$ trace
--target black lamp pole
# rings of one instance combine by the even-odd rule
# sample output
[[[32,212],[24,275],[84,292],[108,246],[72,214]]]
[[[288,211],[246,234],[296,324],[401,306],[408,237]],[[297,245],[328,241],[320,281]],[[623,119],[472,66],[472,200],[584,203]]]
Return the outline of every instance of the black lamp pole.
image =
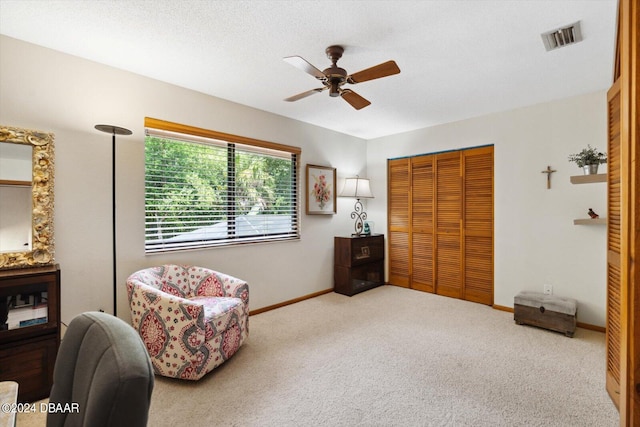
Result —
[[[112,245],[113,257],[113,313],[115,317],[117,314],[117,273],[116,250],[116,143],[116,135],[131,135],[132,131],[121,127],[110,125],[99,124],[95,126],[95,129],[103,132],[112,134],[112,233],[113,241]]]

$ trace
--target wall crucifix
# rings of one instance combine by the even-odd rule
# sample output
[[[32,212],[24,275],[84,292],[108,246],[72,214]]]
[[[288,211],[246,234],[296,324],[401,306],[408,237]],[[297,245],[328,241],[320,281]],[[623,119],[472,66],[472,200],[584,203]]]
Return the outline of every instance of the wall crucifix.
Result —
[[[550,168],[552,167],[548,166],[547,165],[547,169],[540,172],[542,173],[546,173],[547,175],[547,189],[550,189],[551,187],[551,174],[557,171]]]

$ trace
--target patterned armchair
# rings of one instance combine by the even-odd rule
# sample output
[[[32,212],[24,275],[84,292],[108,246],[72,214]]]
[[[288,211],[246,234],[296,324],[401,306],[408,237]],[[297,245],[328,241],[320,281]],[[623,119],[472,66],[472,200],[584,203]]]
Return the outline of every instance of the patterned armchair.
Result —
[[[231,357],[240,347],[248,335],[249,289],[245,281],[209,269],[193,266],[166,265],[136,271],[126,280],[133,326],[138,332],[146,346],[156,373],[163,376],[196,381]]]

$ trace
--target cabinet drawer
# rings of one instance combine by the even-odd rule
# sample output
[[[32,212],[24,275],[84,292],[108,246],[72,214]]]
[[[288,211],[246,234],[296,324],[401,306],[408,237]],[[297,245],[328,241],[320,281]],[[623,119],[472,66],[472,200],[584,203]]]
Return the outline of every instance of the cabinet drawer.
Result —
[[[360,284],[365,283],[367,286],[372,285],[379,285],[383,283],[384,279],[384,266],[382,262],[377,262],[370,265],[365,265],[352,268],[350,272],[350,278],[354,284]]]
[[[368,236],[348,238],[335,237],[335,264],[345,266],[353,266],[372,262],[384,259],[384,235],[378,235],[374,236]]]
[[[53,379],[53,371],[57,350],[57,342],[56,335],[40,339],[27,341],[19,344],[15,343],[0,348],[0,380],[16,381],[19,385],[18,402],[29,402],[48,397]]]
[[[382,260],[379,261],[354,267],[335,266],[334,271],[334,291],[338,293],[350,296],[369,289],[382,285],[384,280],[384,265]]]
[[[383,240],[382,236],[372,236],[374,237],[367,238],[353,239],[352,242],[351,261],[351,265],[366,263],[379,260],[384,258]]]

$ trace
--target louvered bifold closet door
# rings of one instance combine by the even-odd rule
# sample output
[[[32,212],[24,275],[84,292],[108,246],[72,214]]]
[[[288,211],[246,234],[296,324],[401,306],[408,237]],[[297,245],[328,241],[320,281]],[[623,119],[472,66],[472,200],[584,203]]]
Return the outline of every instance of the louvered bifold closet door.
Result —
[[[606,370],[606,387],[610,396],[617,406],[619,406],[620,390],[621,344],[621,169],[620,146],[620,85],[618,80],[608,92],[608,203],[607,260],[607,307],[606,350],[607,361]]]
[[[455,152],[435,155],[435,235],[436,293],[442,295],[458,298],[462,298],[463,294],[462,282],[461,237],[462,202],[461,161],[461,152]]]
[[[411,249],[411,288],[433,293],[435,289],[434,282],[434,236],[433,232],[434,222],[433,214],[434,202],[434,156],[422,156],[411,159],[411,178],[412,182],[411,193]]]
[[[493,304],[493,152],[493,146],[459,151],[417,156],[410,159],[388,160],[389,283],[414,289],[481,303],[489,305]]]
[[[463,249],[464,299],[489,305],[493,305],[493,146],[463,151],[463,177],[464,187],[463,196],[464,200],[463,225]]]
[[[389,283],[398,286],[409,287],[410,279],[410,242],[409,238],[410,230],[409,226],[411,177],[410,176],[410,162],[409,158],[388,160],[388,221]]]

